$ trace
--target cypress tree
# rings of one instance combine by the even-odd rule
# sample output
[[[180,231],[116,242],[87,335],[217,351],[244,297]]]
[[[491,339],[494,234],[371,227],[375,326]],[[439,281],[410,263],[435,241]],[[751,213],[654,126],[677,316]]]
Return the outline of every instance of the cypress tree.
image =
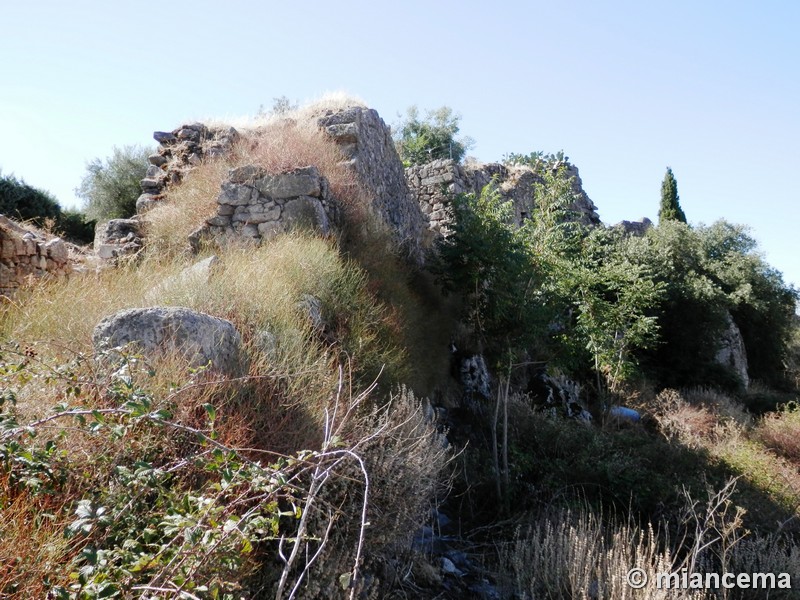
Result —
[[[679,202],[679,197],[677,187],[677,183],[671,168],[667,166],[667,170],[661,188],[661,201],[658,215],[659,219],[659,223],[669,220],[675,220],[686,223],[687,221],[685,214],[681,208]]]

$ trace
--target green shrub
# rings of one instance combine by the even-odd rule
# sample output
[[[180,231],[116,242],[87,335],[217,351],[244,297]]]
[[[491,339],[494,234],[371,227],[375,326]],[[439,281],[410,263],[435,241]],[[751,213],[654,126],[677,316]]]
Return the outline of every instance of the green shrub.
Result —
[[[0,176],[0,213],[19,221],[31,221],[39,227],[44,226],[47,219],[57,220],[61,215],[61,209],[55,198],[47,192],[40,190],[29,185],[22,180],[12,176]]]
[[[96,221],[92,220],[87,220],[86,216],[82,211],[72,210],[63,210],[56,224],[56,230],[60,236],[71,242],[78,244],[90,244],[94,241],[94,236]]]
[[[416,106],[410,106],[407,111],[405,118],[395,127],[394,138],[398,153],[406,166],[418,164],[424,164],[433,160],[449,158],[457,162],[461,161],[472,144],[472,140],[468,138],[455,138],[459,132],[460,116],[456,115],[450,107],[444,106],[432,111],[427,111],[425,119],[421,119]]]

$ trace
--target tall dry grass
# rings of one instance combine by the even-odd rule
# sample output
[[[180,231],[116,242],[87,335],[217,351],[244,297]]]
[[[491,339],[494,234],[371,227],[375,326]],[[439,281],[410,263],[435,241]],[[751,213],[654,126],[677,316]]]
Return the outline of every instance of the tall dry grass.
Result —
[[[796,465],[800,466],[800,408],[794,403],[781,408],[778,412],[769,413],[762,418],[756,430],[756,436],[763,444],[780,455],[791,461]]]
[[[664,390],[658,395],[653,406],[653,413],[661,433],[671,441],[708,454],[714,461],[743,478],[756,490],[786,512],[800,517],[800,465],[791,458],[794,443],[792,431],[797,427],[794,417],[779,414],[766,416],[757,426],[738,401],[719,391],[708,389],[692,389],[684,391]],[[769,518],[770,509],[766,506],[757,506],[751,511],[760,519]]]
[[[599,515],[585,509],[577,512],[566,510],[538,519],[531,525],[519,529],[506,557],[506,562],[514,581],[514,591],[529,598],[567,599],[642,600],[664,600],[676,598],[698,600],[711,597],[698,591],[688,590],[684,596],[674,590],[659,590],[654,583],[636,590],[625,581],[628,571],[634,567],[642,569],[650,582],[655,582],[657,573],[672,572],[679,565],[669,551],[662,549],[663,544],[652,527],[640,528],[629,522],[619,522],[615,519],[605,520]]]

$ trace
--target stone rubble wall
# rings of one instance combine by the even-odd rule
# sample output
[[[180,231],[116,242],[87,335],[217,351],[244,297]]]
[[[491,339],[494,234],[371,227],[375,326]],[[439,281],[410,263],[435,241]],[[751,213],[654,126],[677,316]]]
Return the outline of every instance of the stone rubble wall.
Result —
[[[59,238],[48,238],[38,233],[25,228],[7,217],[0,215],[0,295],[11,296],[20,288],[34,280],[46,277],[60,277],[68,275],[72,270],[67,243]]]
[[[396,151],[390,129],[374,109],[356,106],[341,110],[331,111],[319,117],[317,123],[334,140],[345,155],[370,197],[369,204],[375,212],[388,226],[392,232],[395,240],[414,262],[421,262],[426,221],[408,185],[401,160]]]
[[[649,229],[653,226],[653,222],[648,217],[644,217],[636,221],[623,220],[613,226],[623,230],[626,234],[639,237],[644,236]]]
[[[449,159],[441,159],[422,165],[416,165],[405,169],[406,178],[423,214],[427,217],[429,230],[436,235],[447,233],[447,226],[451,219],[450,207],[455,196],[462,193],[479,193],[493,178],[497,180],[500,192],[504,198],[513,202],[516,223],[520,224],[531,215],[535,207],[532,186],[542,180],[529,166],[510,166],[494,163],[482,165],[461,165]],[[568,176],[573,177],[573,191],[577,197],[573,207],[579,214],[583,222],[596,225],[601,223],[595,206],[583,190],[577,167],[567,164]]]
[[[120,259],[127,256],[135,256],[142,249],[144,242],[140,222],[137,216],[130,219],[113,219],[106,222],[98,223],[95,228],[95,236],[93,248],[96,256],[102,261],[110,263],[115,263]]]
[[[153,136],[160,146],[157,152],[149,157],[149,165],[145,179],[141,180],[142,192],[136,203],[137,213],[142,214],[163,200],[165,191],[171,186],[179,184],[189,171],[200,164],[204,158],[216,158],[226,155],[241,136],[233,127],[210,128],[201,123],[185,124],[170,132],[156,131]]]
[[[206,225],[192,234],[191,243],[196,248],[202,240],[212,240],[218,244],[242,241],[256,244],[277,234],[298,226],[315,229],[323,234],[328,234],[338,218],[338,206],[330,196],[327,180],[320,175],[316,167],[306,167],[276,175],[269,174],[263,168],[251,165],[231,169],[228,179],[223,183],[217,201],[218,208],[215,215],[206,220]]]

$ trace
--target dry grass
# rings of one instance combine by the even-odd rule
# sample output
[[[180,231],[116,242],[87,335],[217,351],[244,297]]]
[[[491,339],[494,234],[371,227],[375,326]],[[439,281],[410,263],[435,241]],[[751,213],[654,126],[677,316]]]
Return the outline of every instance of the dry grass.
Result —
[[[222,254],[210,280],[177,277],[185,263],[176,261],[160,262],[153,257],[136,266],[83,275],[33,288],[13,305],[8,306],[2,323],[4,338],[34,346],[44,359],[66,362],[79,350],[91,355],[91,331],[102,318],[125,308],[152,306],[183,306],[230,320],[242,334],[251,358],[251,374],[274,379],[284,401],[308,405],[328,397],[336,378],[330,367],[342,353],[349,355],[359,383],[369,382],[383,369],[388,379],[400,380],[405,368],[405,357],[397,331],[386,310],[368,293],[365,272],[341,258],[334,244],[327,240],[300,233],[278,237],[257,250],[230,249]],[[317,331],[301,301],[310,294],[321,302],[325,332]],[[36,414],[56,403],[33,388],[23,398],[37,403]],[[170,382],[183,376],[178,365],[160,365],[165,374],[159,389],[167,390]]]
[[[214,215],[218,206],[216,201],[220,191],[220,187],[230,169],[236,165],[238,153],[235,149],[233,155],[218,159],[207,160],[192,171],[191,176],[186,178],[181,184],[170,188],[165,200],[146,213],[144,221],[147,249],[150,254],[165,257],[188,255],[190,251],[188,236],[203,225],[206,219]]]
[[[316,125],[316,120],[307,118],[299,119],[284,118],[256,129],[249,136],[249,148],[243,152],[243,160],[262,167],[271,173],[280,173],[306,166],[315,166],[328,181],[331,192],[351,218],[363,217],[363,202],[366,197],[362,189],[357,175],[346,163],[346,158],[336,144]]]
[[[796,465],[800,466],[800,410],[796,404],[783,407],[779,412],[766,414],[760,422],[756,430],[756,437],[766,446],[782,456],[790,460]]]
[[[270,113],[222,118],[215,117],[198,119],[210,127],[227,127],[232,126],[241,131],[246,132],[265,126],[273,124],[277,121],[287,118],[298,120],[306,120],[323,115],[329,112],[341,110],[355,106],[364,107],[368,106],[365,101],[344,91],[331,91],[323,94],[319,97],[304,103],[297,108],[278,115]]]
[[[800,466],[785,454],[793,452],[794,441],[791,433],[797,419],[791,415],[785,422],[783,415],[766,416],[758,427],[754,427],[752,419],[735,400],[720,392],[707,389],[694,389],[680,393],[674,390],[664,390],[657,396],[654,414],[660,430],[667,438],[692,449],[706,452],[715,460],[742,477],[757,490],[761,491],[777,505],[790,514],[800,515]]]
[[[587,510],[578,512],[564,511],[539,519],[527,528],[520,528],[506,557],[506,562],[514,580],[514,591],[530,598],[566,599],[645,600],[663,600],[678,598],[697,600],[708,597],[701,592],[689,591],[684,595],[678,595],[675,590],[658,590],[654,584],[637,590],[626,584],[626,574],[633,566],[643,569],[650,582],[656,582],[656,573],[671,572],[677,566],[668,552],[662,550],[656,534],[652,528],[641,529],[630,523],[606,522],[599,516]]]
[[[5,487],[4,482],[0,482],[0,499],[7,502],[0,502],[0,562],[0,598],[45,598],[50,586],[56,583],[65,583],[68,570],[68,563],[73,553],[69,541],[62,533],[68,517],[58,507],[42,505],[41,501],[23,494],[8,500],[12,495]]]

